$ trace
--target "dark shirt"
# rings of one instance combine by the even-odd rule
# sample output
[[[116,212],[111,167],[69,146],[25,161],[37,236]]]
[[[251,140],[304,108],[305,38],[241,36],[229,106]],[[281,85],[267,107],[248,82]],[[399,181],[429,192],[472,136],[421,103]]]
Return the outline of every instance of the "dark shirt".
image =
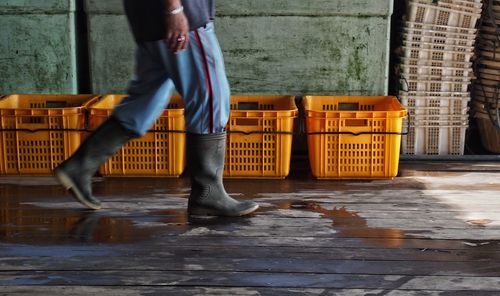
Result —
[[[165,38],[165,9],[163,0],[123,0],[125,10],[133,35],[137,42],[161,40]],[[194,30],[205,25],[214,19],[215,15],[215,0],[181,0],[184,7],[184,12],[189,22],[190,30]]]

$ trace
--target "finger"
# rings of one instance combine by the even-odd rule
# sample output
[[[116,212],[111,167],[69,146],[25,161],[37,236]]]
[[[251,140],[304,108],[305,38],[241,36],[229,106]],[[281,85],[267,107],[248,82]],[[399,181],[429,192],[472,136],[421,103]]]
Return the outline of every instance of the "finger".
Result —
[[[178,45],[178,37],[180,33],[175,31],[173,31],[168,34],[168,41],[169,49],[173,51],[175,51],[175,50]]]
[[[177,53],[180,49],[182,44],[182,40],[181,42],[178,36],[177,38],[176,36],[175,41],[171,48],[172,52]]]
[[[183,42],[181,50],[185,50],[188,46],[189,42],[189,35],[185,35],[185,41]]]
[[[187,43],[186,42],[187,39],[186,36],[182,35],[179,35],[176,40],[177,42],[174,52],[178,53],[179,52],[186,48]]]

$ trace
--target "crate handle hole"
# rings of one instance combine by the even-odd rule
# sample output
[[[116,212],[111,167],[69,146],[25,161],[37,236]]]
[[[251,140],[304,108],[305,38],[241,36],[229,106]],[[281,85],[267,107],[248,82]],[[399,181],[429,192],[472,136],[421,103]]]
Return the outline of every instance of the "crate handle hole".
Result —
[[[345,126],[361,127],[368,126],[368,120],[364,119],[346,119],[345,122]]]
[[[359,103],[339,103],[338,106],[338,110],[341,111],[355,111],[360,110],[359,107]]]
[[[47,101],[45,107],[48,108],[65,108],[71,106],[69,105],[72,105],[65,101]]]
[[[243,118],[239,118],[235,120],[236,125],[243,126],[258,126],[259,124],[259,119]]]
[[[259,110],[259,103],[257,102],[239,102],[237,105],[237,110]]]
[[[46,123],[46,117],[40,116],[34,116],[30,117],[21,117],[21,123],[24,124],[39,124]]]

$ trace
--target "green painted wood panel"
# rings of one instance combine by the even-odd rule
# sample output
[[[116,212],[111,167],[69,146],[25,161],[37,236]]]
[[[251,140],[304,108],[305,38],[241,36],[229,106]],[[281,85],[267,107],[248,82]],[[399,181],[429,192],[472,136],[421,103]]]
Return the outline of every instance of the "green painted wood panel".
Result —
[[[349,1],[343,0],[311,0],[307,1],[301,0],[275,0],[271,1],[267,0],[218,0],[218,15],[230,15],[241,16],[248,15],[255,16],[298,15],[321,16],[334,15],[357,16],[386,16],[392,14],[392,6],[390,1],[386,0],[353,0]]]
[[[2,1],[0,8],[1,13],[0,22],[0,60],[1,64],[0,75],[0,94],[19,93],[76,93],[77,88],[75,26],[74,13],[69,1],[47,1],[44,5],[42,1]],[[22,6],[22,9],[15,9],[15,5]]]
[[[218,15],[225,15],[242,16],[246,15],[261,16],[266,15],[270,16],[279,15],[309,15],[313,16],[320,15],[343,15],[358,16],[362,15],[369,16],[386,16],[392,14],[392,8],[391,1],[385,0],[353,0],[349,1],[343,0],[271,0],[217,0],[217,11]],[[123,14],[122,0],[86,0],[86,11],[94,14]]]
[[[132,77],[135,63],[134,58],[135,45],[126,20],[125,15],[115,15],[101,14],[95,15],[89,14],[89,46],[90,60],[91,86],[94,93],[99,93],[103,94],[110,93],[118,94],[126,91],[129,81]]]
[[[75,0],[2,0],[0,3],[0,15],[5,14],[40,14],[38,13],[52,14],[72,12],[75,10]]]
[[[216,25],[216,29],[225,58],[227,71],[233,93],[272,93],[300,95],[309,94],[342,94],[379,95],[387,93],[389,57],[389,33],[392,4],[391,0],[357,0],[353,1],[333,0],[318,0],[314,1],[284,0],[269,1],[263,0],[218,0]],[[89,18],[89,49],[91,60],[92,87],[95,92],[104,93],[125,91],[128,81],[132,77],[134,65],[133,56],[134,45],[123,12],[120,0],[101,1],[97,0],[88,0],[86,7]]]
[[[287,93],[299,95],[304,94],[364,94],[371,95],[384,93],[387,82],[387,20],[382,18],[355,18],[342,16],[309,18],[305,17],[253,17],[239,18],[221,17],[217,19],[217,29],[221,45],[224,50],[227,72],[234,91],[246,93]]]

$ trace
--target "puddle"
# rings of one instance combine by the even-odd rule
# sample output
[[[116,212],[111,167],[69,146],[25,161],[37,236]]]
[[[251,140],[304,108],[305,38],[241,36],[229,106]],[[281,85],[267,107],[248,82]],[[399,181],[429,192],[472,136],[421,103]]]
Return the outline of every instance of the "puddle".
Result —
[[[151,213],[148,215],[154,216],[158,216],[160,222],[167,224],[171,224],[180,226],[184,226],[188,225],[189,221],[189,217],[187,213],[187,210],[183,209],[168,209],[166,210],[162,210]]]
[[[97,211],[84,211],[40,208],[27,204],[19,204],[8,207],[2,207],[0,218],[0,242],[4,242],[20,244],[34,244],[39,245],[73,243],[97,243],[116,244],[129,243],[151,239],[161,234],[170,222],[178,223],[178,216],[167,217],[160,223],[142,220],[135,217],[119,217],[107,216],[107,212]]]
[[[58,245],[81,243],[104,244],[124,244],[151,240],[166,233],[183,233],[188,226],[187,215],[183,202],[175,201],[182,209],[165,210],[161,216],[155,217],[149,215],[148,207],[163,207],[164,196],[156,197],[152,194],[162,194],[169,191],[160,186],[160,181],[155,179],[146,182],[142,179],[133,179],[123,183],[123,179],[94,183],[96,191],[102,196],[108,206],[114,203],[121,205],[121,208],[110,206],[111,210],[105,209],[97,211],[84,210],[78,203],[73,200],[65,190],[58,185],[53,187],[55,178],[24,178],[24,184],[20,178],[8,178],[9,182],[15,184],[0,184],[0,243],[35,245],[39,246]],[[133,194],[140,192],[144,194],[150,192],[152,197],[144,205],[129,197]],[[117,191],[125,193],[124,197],[110,194]],[[178,186],[174,191],[183,193],[183,186]]]
[[[356,212],[347,210],[344,206],[339,208],[335,207],[330,210],[325,208],[315,201],[305,201],[297,200],[295,201],[281,201],[276,204],[276,207],[280,209],[295,210],[312,212],[321,214],[322,219],[323,218],[332,220],[332,226],[336,232],[335,236],[351,238],[359,238],[364,239],[379,238],[382,240],[378,241],[370,240],[370,243],[387,247],[401,247],[406,236],[405,232],[398,229],[374,227],[370,227],[366,219],[362,217]]]
[[[236,230],[239,226],[244,225],[246,220],[239,218],[209,217],[189,217],[185,208],[178,208],[150,211],[144,208],[131,211],[122,211],[116,212],[103,210],[97,211],[71,209],[46,208],[27,203],[9,202],[5,200],[0,203],[0,243],[22,244],[42,246],[80,243],[99,244],[125,244],[152,240],[163,235],[179,235],[185,233],[198,226],[211,227],[223,226],[229,230]]]
[[[149,216],[153,217],[157,217],[161,223],[176,225],[177,229],[187,231],[191,229],[192,227],[203,226],[207,227],[212,226],[218,226],[220,225],[225,226],[226,229],[231,229],[231,227],[237,227],[248,224],[248,219],[254,217],[256,214],[251,214],[244,217],[227,217],[205,216],[189,216],[186,209],[168,209],[148,213]]]

